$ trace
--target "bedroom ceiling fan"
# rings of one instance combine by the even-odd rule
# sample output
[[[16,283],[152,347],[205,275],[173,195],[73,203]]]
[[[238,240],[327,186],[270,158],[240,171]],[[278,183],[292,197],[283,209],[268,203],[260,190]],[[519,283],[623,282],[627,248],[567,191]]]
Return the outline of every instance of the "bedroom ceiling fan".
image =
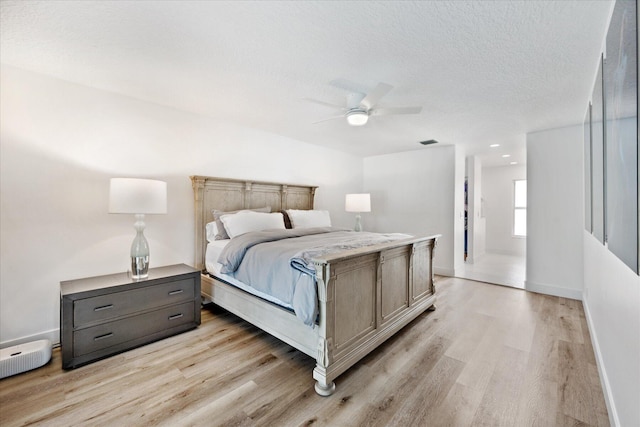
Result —
[[[313,99],[305,98],[305,100],[321,105],[340,109],[342,114],[326,118],[312,123],[315,124],[336,119],[345,118],[350,126],[361,126],[366,124],[371,116],[386,115],[417,114],[421,112],[422,107],[410,107],[378,108],[376,107],[381,98],[392,90],[394,86],[384,83],[379,83],[374,89],[367,93],[357,89],[358,85],[342,79],[338,79],[330,82],[331,85],[351,92],[347,97],[347,103],[346,107],[339,105]]]

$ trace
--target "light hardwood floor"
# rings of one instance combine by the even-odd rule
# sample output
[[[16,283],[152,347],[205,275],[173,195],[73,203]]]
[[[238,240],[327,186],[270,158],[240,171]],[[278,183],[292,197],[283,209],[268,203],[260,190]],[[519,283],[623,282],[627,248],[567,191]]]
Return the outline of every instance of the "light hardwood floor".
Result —
[[[197,329],[68,372],[61,369],[60,351],[55,349],[52,362],[42,368],[0,381],[0,424],[4,427],[20,425],[73,426],[203,425],[280,426],[316,425],[339,426],[591,426],[608,425],[609,422],[581,302],[455,278],[437,279],[438,310],[425,313],[336,380],[337,392],[326,399],[315,394],[311,374],[314,360],[221,309],[203,309],[202,325]]]

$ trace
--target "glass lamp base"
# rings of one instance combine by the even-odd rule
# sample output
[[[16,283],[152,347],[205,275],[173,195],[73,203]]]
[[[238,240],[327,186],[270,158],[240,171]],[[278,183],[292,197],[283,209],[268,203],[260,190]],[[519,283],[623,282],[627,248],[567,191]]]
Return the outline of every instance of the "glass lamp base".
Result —
[[[363,231],[361,220],[361,216],[362,215],[358,214],[356,216],[356,221],[354,229],[354,231],[359,232]]]
[[[131,277],[136,280],[148,278],[149,262],[149,255],[143,256],[131,257]]]
[[[136,235],[131,246],[130,256],[131,258],[131,276],[133,280],[145,279],[148,277],[149,263],[149,245],[143,233],[145,227],[144,218],[144,214],[135,214],[136,222],[133,224],[136,231]]]

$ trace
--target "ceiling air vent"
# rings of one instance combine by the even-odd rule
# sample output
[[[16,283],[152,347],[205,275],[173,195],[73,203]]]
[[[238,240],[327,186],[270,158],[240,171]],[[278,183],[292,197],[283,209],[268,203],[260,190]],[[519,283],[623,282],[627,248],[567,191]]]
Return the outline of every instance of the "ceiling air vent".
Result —
[[[425,145],[429,145],[433,144],[438,143],[438,141],[433,139],[429,139],[431,140],[420,141],[420,144]]]

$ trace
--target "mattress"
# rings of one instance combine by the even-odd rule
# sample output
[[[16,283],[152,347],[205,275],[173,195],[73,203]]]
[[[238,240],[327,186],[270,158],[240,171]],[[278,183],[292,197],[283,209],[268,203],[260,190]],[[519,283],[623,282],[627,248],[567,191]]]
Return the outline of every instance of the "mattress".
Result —
[[[208,243],[205,255],[205,266],[208,273],[221,280],[244,291],[278,305],[289,310],[293,310],[293,306],[284,302],[277,298],[260,291],[226,274],[221,273],[220,270],[222,266],[218,261],[219,256],[225,246],[229,243],[229,239],[225,240],[218,240]]]

